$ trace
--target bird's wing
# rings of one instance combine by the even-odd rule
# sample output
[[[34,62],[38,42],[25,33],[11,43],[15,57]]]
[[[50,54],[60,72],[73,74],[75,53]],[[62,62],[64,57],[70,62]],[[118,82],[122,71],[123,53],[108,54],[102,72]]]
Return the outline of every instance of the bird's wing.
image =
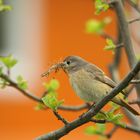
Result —
[[[91,64],[88,64],[88,66],[85,66],[85,70],[89,73],[90,73],[91,77],[93,77],[93,78],[98,80],[103,83],[104,83],[113,88],[116,86],[116,83],[110,79],[110,78],[106,76],[102,70],[95,65]]]

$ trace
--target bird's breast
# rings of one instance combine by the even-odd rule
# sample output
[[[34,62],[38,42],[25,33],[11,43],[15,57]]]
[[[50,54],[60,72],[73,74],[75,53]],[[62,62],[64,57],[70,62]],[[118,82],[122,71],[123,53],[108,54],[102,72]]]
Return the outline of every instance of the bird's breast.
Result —
[[[92,76],[86,71],[82,69],[80,70],[75,72],[69,75],[69,78],[71,85],[78,96],[82,99],[87,102],[97,102],[103,98],[106,94],[108,92],[112,89],[111,88],[105,84],[95,79],[94,80],[94,76]]]

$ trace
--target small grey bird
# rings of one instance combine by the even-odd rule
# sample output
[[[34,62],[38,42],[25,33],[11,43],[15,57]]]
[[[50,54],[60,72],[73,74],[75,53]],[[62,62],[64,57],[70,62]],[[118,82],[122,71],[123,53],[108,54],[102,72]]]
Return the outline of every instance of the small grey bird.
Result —
[[[69,56],[64,59],[62,68],[65,71],[69,78],[70,83],[77,95],[86,102],[98,102],[108,94],[116,85],[116,83],[112,81],[109,77],[107,77],[103,71],[95,65],[90,63],[78,56]],[[138,112],[134,109],[127,103],[121,98],[120,93],[118,95],[114,97],[111,101],[127,109],[135,115],[140,115],[140,113]]]
[[[56,71],[61,68],[62,68],[67,75],[68,75],[70,83],[77,95],[86,102],[93,102],[97,103],[98,102],[102,99],[108,94],[110,93],[112,89],[116,86],[116,83],[112,81],[109,77],[107,77],[103,71],[95,65],[90,63],[87,61],[78,56],[69,56],[65,58],[63,62],[58,63],[54,65],[46,72],[41,75],[44,76],[48,76],[53,70],[57,70]],[[127,103],[126,103],[121,96],[120,92],[118,95],[114,97],[111,101],[127,109],[135,115],[140,115],[140,113],[134,109]]]

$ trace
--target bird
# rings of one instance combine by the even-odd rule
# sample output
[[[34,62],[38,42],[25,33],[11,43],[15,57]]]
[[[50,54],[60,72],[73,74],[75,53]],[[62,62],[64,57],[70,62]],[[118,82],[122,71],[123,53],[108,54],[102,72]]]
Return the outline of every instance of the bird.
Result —
[[[80,98],[86,102],[92,102],[96,103],[98,102],[111,92],[111,91],[117,84],[107,76],[106,75],[99,67],[93,64],[78,56],[66,56],[68,57],[64,58],[62,68],[67,75],[69,79],[70,84],[75,92]],[[114,97],[111,101],[125,108],[135,115],[140,115],[140,113],[134,109],[122,98],[121,93],[118,94],[118,95]]]

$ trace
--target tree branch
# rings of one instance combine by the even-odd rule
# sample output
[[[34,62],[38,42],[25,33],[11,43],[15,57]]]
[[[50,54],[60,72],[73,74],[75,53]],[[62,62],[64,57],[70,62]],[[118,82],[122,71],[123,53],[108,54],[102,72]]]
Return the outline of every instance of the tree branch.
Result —
[[[17,83],[10,79],[11,78],[6,75],[2,74],[1,73],[0,77],[7,81],[9,84],[9,86],[13,87],[19,91],[24,95],[33,100],[37,102],[43,103],[41,99],[41,98],[38,97],[32,94],[27,91],[26,91],[19,87]]]
[[[61,120],[66,126],[68,123],[68,121],[62,117],[62,116],[57,113],[59,112],[53,111],[54,115],[59,119],[57,120]]]
[[[9,77],[7,75],[1,74],[0,77],[5,80],[10,84],[8,85],[16,89],[22,93],[22,94],[31,99],[37,102],[42,103],[43,103],[41,99],[41,98],[38,97],[33,94],[32,94],[28,91],[26,91],[19,87],[17,83],[15,82]],[[67,105],[59,106],[58,109],[72,111],[77,111],[89,108],[89,104],[82,104],[84,105],[72,106]],[[46,95],[46,91],[43,95],[43,97],[45,93]]]
[[[37,138],[36,140],[49,140],[58,139],[67,134],[71,131],[84,124],[90,121],[91,117],[95,116],[107,103],[121,91],[126,87],[129,83],[136,75],[140,69],[140,63],[139,61],[136,65],[131,71],[124,79],[119,85],[114,88],[113,89],[111,92],[98,103],[83,115],[82,117],[78,118],[75,120],[71,122],[67,125],[57,130],[51,132],[45,135],[43,135]],[[136,128],[133,130],[140,132],[138,128]],[[130,130],[130,127],[127,128]]]
[[[132,104],[139,104],[140,106],[140,100],[132,100],[134,101],[130,101],[127,103]]]
[[[115,81],[117,83],[118,83],[120,79],[119,76],[118,69],[120,62],[122,51],[121,49],[116,49],[115,52],[112,64],[111,64],[108,66],[111,76],[114,82]],[[116,44],[120,44],[122,42],[122,38],[119,27],[117,25],[118,30],[118,34],[117,37],[118,35],[117,39]]]
[[[120,126],[117,126],[115,125],[110,132],[106,134],[107,138],[109,138],[110,139],[119,127]]]
[[[130,5],[131,6],[138,12],[140,13],[140,9],[138,5],[136,4],[131,0],[126,0]]]
[[[132,42],[130,36],[128,25],[128,22],[127,22],[123,7],[122,1],[118,0],[115,0],[113,3],[115,11],[116,11],[116,14],[118,18],[118,20],[120,27],[121,32],[123,39],[125,51],[127,56],[130,68],[131,68],[136,64],[137,60],[135,56],[134,50],[133,49]],[[140,87],[137,83],[136,88],[137,93],[139,99],[140,97]],[[137,78],[140,79],[140,75],[138,75]]]
[[[134,19],[133,19],[127,22],[130,24],[133,23],[137,21],[140,21],[140,18],[136,18]]]
[[[140,79],[136,80],[132,80],[131,79],[130,84],[140,84]]]

